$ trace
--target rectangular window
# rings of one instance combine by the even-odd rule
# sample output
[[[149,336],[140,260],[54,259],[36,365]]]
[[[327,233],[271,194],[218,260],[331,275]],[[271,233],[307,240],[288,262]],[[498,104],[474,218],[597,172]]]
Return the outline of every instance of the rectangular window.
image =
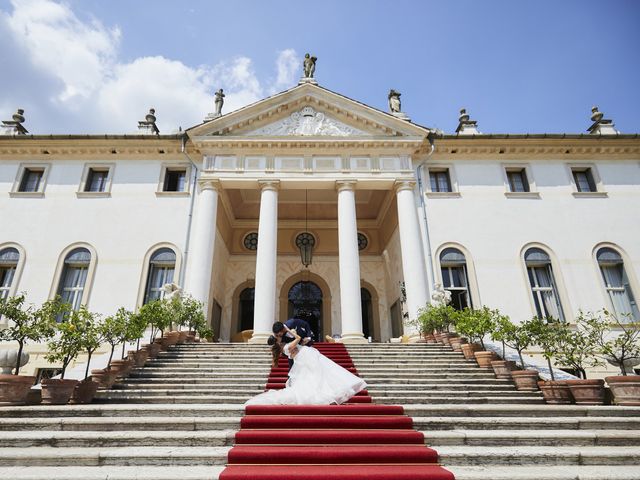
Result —
[[[105,192],[106,190],[109,172],[109,169],[100,169],[90,168],[88,173],[86,182],[84,190],[86,192]]]
[[[451,183],[448,169],[443,170],[429,170],[430,184],[432,192],[452,192]]]
[[[622,263],[617,264],[601,264],[601,270],[605,284],[606,289],[615,311],[619,316],[621,321],[625,322],[632,321],[639,318],[637,305],[633,296],[627,276]]]
[[[442,266],[441,271],[443,282],[443,288],[451,293],[451,306],[458,310],[462,310],[467,307],[471,306],[469,295],[466,269],[465,265],[461,265],[457,266]]]
[[[145,304],[154,300],[158,300],[164,298],[164,285],[173,282],[174,271],[175,267],[166,265],[152,264],[149,272],[149,276],[146,295],[144,302]]]
[[[16,267],[12,265],[8,265],[4,266],[0,265],[0,299],[8,298],[13,279],[15,275]]]
[[[18,192],[36,192],[40,191],[42,181],[44,173],[44,169],[40,168],[24,168],[22,178],[19,187]]]
[[[506,171],[509,184],[509,188],[510,192],[529,192],[530,188],[525,169],[510,169]]]
[[[597,192],[596,184],[592,172],[590,168],[572,168],[572,172],[576,187],[578,192]]]
[[[186,173],[186,169],[167,169],[165,175],[163,191],[168,192],[185,192]]]
[[[61,297],[63,302],[70,304],[72,309],[77,311],[80,308],[88,271],[88,267],[83,265],[65,265],[62,281],[58,292]]]
[[[532,266],[528,266],[527,270],[536,309],[536,314],[540,317],[552,317],[560,320],[564,320],[563,312],[561,307],[550,264],[548,265]]]

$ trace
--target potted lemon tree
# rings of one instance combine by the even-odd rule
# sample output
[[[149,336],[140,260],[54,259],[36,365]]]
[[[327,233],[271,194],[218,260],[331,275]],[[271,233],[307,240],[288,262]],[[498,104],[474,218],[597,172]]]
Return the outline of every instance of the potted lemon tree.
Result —
[[[31,387],[35,383],[36,377],[20,375],[20,368],[25,362],[23,353],[25,345],[29,342],[39,342],[51,338],[55,332],[56,318],[66,310],[67,306],[58,298],[45,302],[40,308],[36,308],[32,305],[25,307],[25,294],[20,295],[0,300],[0,315],[6,318],[9,322],[9,326],[0,331],[0,341],[17,342],[18,348],[16,359],[16,363],[13,374],[0,374],[0,402],[24,403]]]

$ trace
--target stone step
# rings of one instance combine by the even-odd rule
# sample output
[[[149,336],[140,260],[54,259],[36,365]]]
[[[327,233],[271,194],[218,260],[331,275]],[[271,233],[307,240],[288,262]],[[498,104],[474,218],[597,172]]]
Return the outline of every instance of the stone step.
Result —
[[[457,390],[447,389],[442,389],[430,391],[415,390],[391,391],[381,391],[377,389],[373,389],[369,388],[368,391],[371,396],[385,403],[388,403],[387,398],[419,398],[423,396],[426,398],[433,396],[457,396],[461,397],[482,396],[500,397],[505,396],[510,396],[539,397],[540,395],[533,394],[530,392],[521,392],[514,389],[501,391],[474,390],[464,389]],[[412,401],[409,403],[417,403]]]
[[[117,417],[68,417],[46,418],[0,418],[0,431],[48,430],[63,431],[160,431],[169,429],[173,431],[224,430],[235,430],[239,428],[240,417],[178,417],[164,416],[160,417],[144,416],[138,416],[128,417],[121,416]]]
[[[11,447],[19,448],[42,447],[70,448],[89,447],[128,447],[151,446],[173,446],[177,445],[195,447],[232,446],[234,442],[236,432],[232,430],[208,431],[183,431],[164,430],[160,431],[116,431],[112,432],[98,431],[10,431],[0,432],[0,448]]]
[[[146,466],[142,468],[138,466],[113,466],[91,467],[0,467],[0,477],[15,480],[41,480],[45,478],[49,480],[162,480],[217,480],[225,466],[194,465],[192,466]],[[627,465],[623,466],[557,466],[525,465],[497,466],[490,468],[483,466],[455,466],[447,468],[454,473],[457,480],[608,480],[640,480],[640,467]]]
[[[442,446],[438,448],[439,460],[445,466],[464,465],[483,465],[487,466],[500,465],[622,465],[635,466],[640,455],[640,446],[602,446],[598,447],[584,446],[515,446],[506,448],[500,447],[457,446]]]
[[[498,417],[463,418],[459,417],[413,417],[413,424],[417,429],[430,431],[437,430],[487,430],[491,431],[500,430],[566,430],[570,429],[581,430],[640,430],[640,419],[619,417],[614,418],[552,417]]]
[[[0,452],[0,466],[88,466],[121,465],[130,466],[134,465],[145,466],[155,465],[159,466],[196,465],[224,465],[227,461],[227,453],[231,447],[221,446],[208,447],[200,449],[187,446],[174,446],[168,447],[158,446],[148,447],[140,446],[135,448],[123,447],[58,448],[52,447],[17,448],[3,448]]]
[[[600,406],[556,405],[490,406],[469,406],[461,405],[457,406],[413,405],[406,405],[404,409],[406,415],[413,417],[540,417],[546,418],[567,417],[588,419],[611,418],[620,418],[623,422],[627,418],[633,421],[640,417],[640,407]]]
[[[220,404],[235,403],[242,404],[254,395],[250,393],[236,396],[228,395],[203,394],[199,395],[187,394],[179,394],[168,392],[162,394],[154,392],[136,391],[131,392],[127,391],[117,392],[117,391],[98,392],[93,402],[100,403],[106,402],[127,403],[159,403],[166,404],[179,403],[183,404],[187,403],[202,404]]]
[[[166,424],[166,417],[241,417],[244,413],[244,406],[239,404],[198,405],[188,404],[154,405],[145,405],[89,404],[87,405],[71,405],[57,406],[53,405],[19,406],[0,408],[0,418],[16,419],[21,418],[46,418],[65,417],[69,419],[77,417],[150,417],[163,418]]]
[[[425,438],[425,444],[434,447],[437,451],[441,445],[463,445],[484,447],[495,446],[501,446],[505,447],[530,445],[547,446],[640,446],[640,432],[633,431],[605,430],[505,430],[489,431],[454,430],[450,431],[423,431]]]
[[[399,404],[446,404],[450,405],[457,404],[528,404],[535,403],[544,404],[544,399],[540,396],[493,396],[490,394],[475,396],[461,396],[457,391],[454,396],[440,395],[422,395],[414,397],[395,396],[381,397],[373,397],[375,403],[396,405]]]
[[[516,391],[514,384],[483,384],[485,383],[470,384],[442,383],[438,384],[433,383],[425,386],[427,390],[438,390],[459,389],[473,391],[507,391],[512,392]],[[412,386],[408,385],[404,387],[396,385],[390,385],[383,383],[378,384],[368,383],[368,390],[383,393],[403,393],[410,392],[414,393],[419,392],[421,393],[425,391],[425,388],[412,388]]]

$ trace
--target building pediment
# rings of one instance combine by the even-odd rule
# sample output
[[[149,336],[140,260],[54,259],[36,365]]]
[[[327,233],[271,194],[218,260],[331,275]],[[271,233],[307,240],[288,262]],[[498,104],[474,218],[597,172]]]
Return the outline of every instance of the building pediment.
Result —
[[[189,137],[197,143],[208,139],[212,140],[235,139],[267,139],[294,140],[321,138],[325,140],[329,138],[405,140],[421,141],[426,138],[430,130],[358,102],[313,84],[303,84],[230,113],[224,115],[187,130]]]

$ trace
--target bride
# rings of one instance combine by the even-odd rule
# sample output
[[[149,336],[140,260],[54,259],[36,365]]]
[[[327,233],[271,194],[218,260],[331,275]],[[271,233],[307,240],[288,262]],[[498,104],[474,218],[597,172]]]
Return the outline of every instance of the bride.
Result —
[[[272,346],[273,365],[277,366],[281,352],[295,361],[289,373],[289,378],[284,389],[278,390],[269,390],[248,400],[244,405],[327,405],[344,403],[360,391],[366,388],[366,383],[361,379],[323,355],[315,348],[299,345],[301,338],[295,330],[286,329],[294,336],[294,340],[286,344],[283,348],[281,343],[276,341]]]

